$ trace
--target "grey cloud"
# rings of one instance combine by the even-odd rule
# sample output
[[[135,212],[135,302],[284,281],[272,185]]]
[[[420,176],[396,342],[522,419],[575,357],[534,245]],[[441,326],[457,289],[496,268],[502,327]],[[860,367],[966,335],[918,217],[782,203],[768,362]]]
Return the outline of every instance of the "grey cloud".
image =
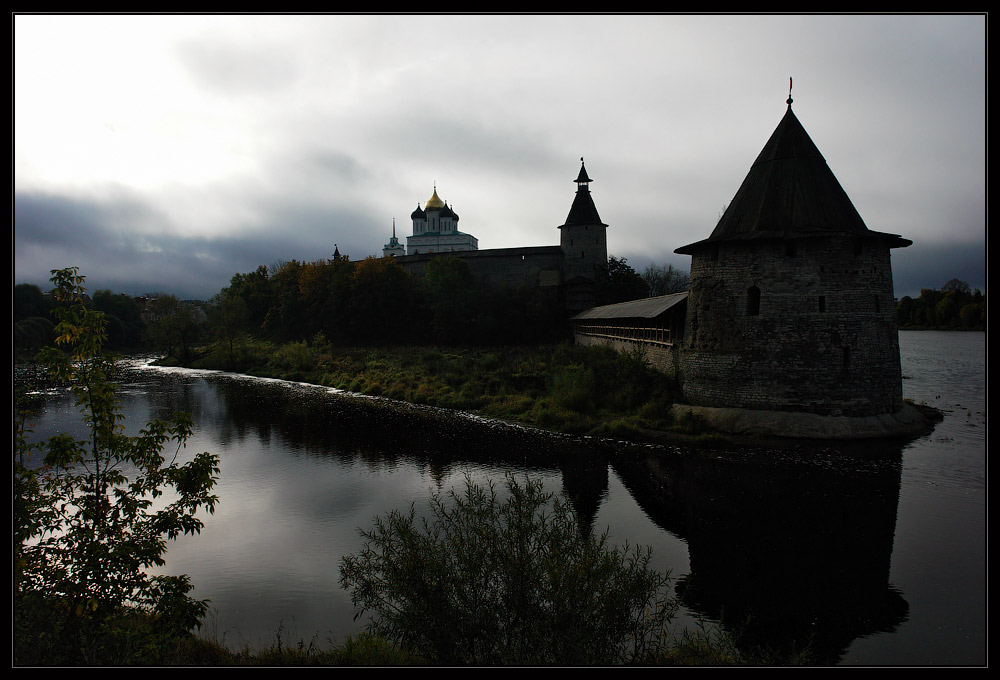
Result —
[[[306,172],[315,182],[335,181],[356,184],[369,176],[368,170],[351,155],[336,150],[318,150],[299,159],[293,159],[293,162],[307,166]],[[319,170],[319,177],[314,173]]]
[[[399,161],[410,165],[425,163],[430,160],[440,167],[487,165],[490,173],[525,173],[559,171],[565,161],[552,151],[550,141],[543,135],[520,126],[506,125],[502,122],[441,113],[435,114],[418,113],[401,119],[377,120],[378,130],[371,130],[377,137],[371,140],[384,149],[399,154]]]
[[[358,259],[373,253],[370,217],[357,210],[332,211],[324,207],[273,205],[263,219],[266,227],[254,235],[231,237],[181,237],[167,231],[125,236],[116,225],[122,213],[141,215],[144,206],[132,200],[102,201],[36,194],[15,195],[14,243],[14,283],[33,283],[47,289],[50,270],[77,265],[91,290],[106,288],[130,294],[165,292],[185,298],[208,299],[226,286],[234,273],[251,271],[258,266],[291,259],[314,260],[331,257],[335,242],[343,253]]]
[[[299,76],[293,54],[285,48],[259,41],[241,44],[223,41],[213,34],[207,34],[198,39],[189,39],[179,43],[175,51],[179,61],[198,84],[208,92],[217,95],[270,94],[293,85]]]

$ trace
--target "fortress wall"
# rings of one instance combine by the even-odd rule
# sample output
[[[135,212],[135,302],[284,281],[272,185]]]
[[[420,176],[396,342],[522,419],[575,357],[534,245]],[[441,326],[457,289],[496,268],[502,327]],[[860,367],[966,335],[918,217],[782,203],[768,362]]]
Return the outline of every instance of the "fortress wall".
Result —
[[[778,410],[798,410],[829,415],[865,415],[897,412],[902,406],[901,376],[888,248],[875,242],[860,245],[848,237],[797,240],[791,249],[782,241],[722,243],[717,252],[698,253],[692,257],[691,289],[688,301],[687,335],[678,361],[686,401],[699,405]],[[752,314],[751,288],[759,289],[759,306]]]

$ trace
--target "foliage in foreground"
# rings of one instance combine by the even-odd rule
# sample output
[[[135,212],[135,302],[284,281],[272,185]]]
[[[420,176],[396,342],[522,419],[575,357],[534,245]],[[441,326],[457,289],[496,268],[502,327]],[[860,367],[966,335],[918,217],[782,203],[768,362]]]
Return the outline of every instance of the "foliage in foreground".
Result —
[[[678,606],[668,595],[669,575],[650,569],[651,550],[608,545],[608,535],[583,534],[569,504],[544,492],[539,481],[527,480],[523,485],[508,477],[505,501],[491,484],[485,488],[467,479],[465,493],[436,494],[431,501],[431,518],[418,522],[412,505],[408,513],[396,511],[376,520],[374,528],[361,534],[367,540],[360,553],[343,558],[340,582],[349,590],[359,616],[369,612],[374,615],[368,630],[437,664],[561,664],[602,665],[646,662],[664,653],[669,639],[666,630]]]
[[[217,499],[211,492],[219,472],[217,457],[203,452],[182,465],[176,460],[191,432],[190,417],[177,413],[170,422],[153,420],[135,436],[125,435],[117,386],[112,381],[117,362],[102,353],[106,324],[104,314],[85,305],[83,280],[75,268],[53,271],[57,307],[56,347],[44,348],[38,358],[55,381],[69,385],[88,430],[89,440],[80,442],[67,434],[54,435],[41,444],[31,444],[27,413],[15,414],[14,477],[14,661],[18,664],[89,664],[154,663],[199,625],[208,603],[190,598],[191,584],[186,576],[149,575],[148,568],[163,565],[167,539],[200,532],[202,521],[195,516],[198,510],[213,511]],[[163,452],[173,449],[169,463]]]

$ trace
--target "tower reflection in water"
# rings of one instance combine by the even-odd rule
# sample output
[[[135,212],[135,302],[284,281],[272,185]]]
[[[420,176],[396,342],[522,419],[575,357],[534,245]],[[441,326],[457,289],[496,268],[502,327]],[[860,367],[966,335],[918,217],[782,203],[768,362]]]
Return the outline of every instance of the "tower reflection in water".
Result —
[[[889,582],[901,473],[900,450],[881,451],[878,456],[809,450],[704,452],[690,451],[666,457],[659,451],[612,464],[633,496],[655,523],[688,542],[691,572],[679,577],[676,588],[683,603],[694,612],[722,623],[743,648],[761,648],[784,654],[808,646],[814,663],[836,663],[855,638],[894,629],[907,618],[908,604]]]

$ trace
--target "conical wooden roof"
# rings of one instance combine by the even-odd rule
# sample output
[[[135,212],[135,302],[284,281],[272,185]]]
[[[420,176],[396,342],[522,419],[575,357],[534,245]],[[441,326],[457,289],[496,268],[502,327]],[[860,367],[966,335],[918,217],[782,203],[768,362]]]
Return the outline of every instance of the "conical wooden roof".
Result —
[[[888,247],[904,247],[912,243],[898,236],[869,230],[817,148],[792,111],[790,98],[787,111],[754,163],[744,181],[708,239],[680,247],[674,252],[687,254],[708,243],[754,239],[790,239],[838,233],[890,241]]]
[[[575,196],[569,213],[564,224],[560,226],[587,225],[603,225],[589,190],[589,183],[594,181],[588,177],[581,157],[581,169],[575,181],[578,185],[578,190]]]

